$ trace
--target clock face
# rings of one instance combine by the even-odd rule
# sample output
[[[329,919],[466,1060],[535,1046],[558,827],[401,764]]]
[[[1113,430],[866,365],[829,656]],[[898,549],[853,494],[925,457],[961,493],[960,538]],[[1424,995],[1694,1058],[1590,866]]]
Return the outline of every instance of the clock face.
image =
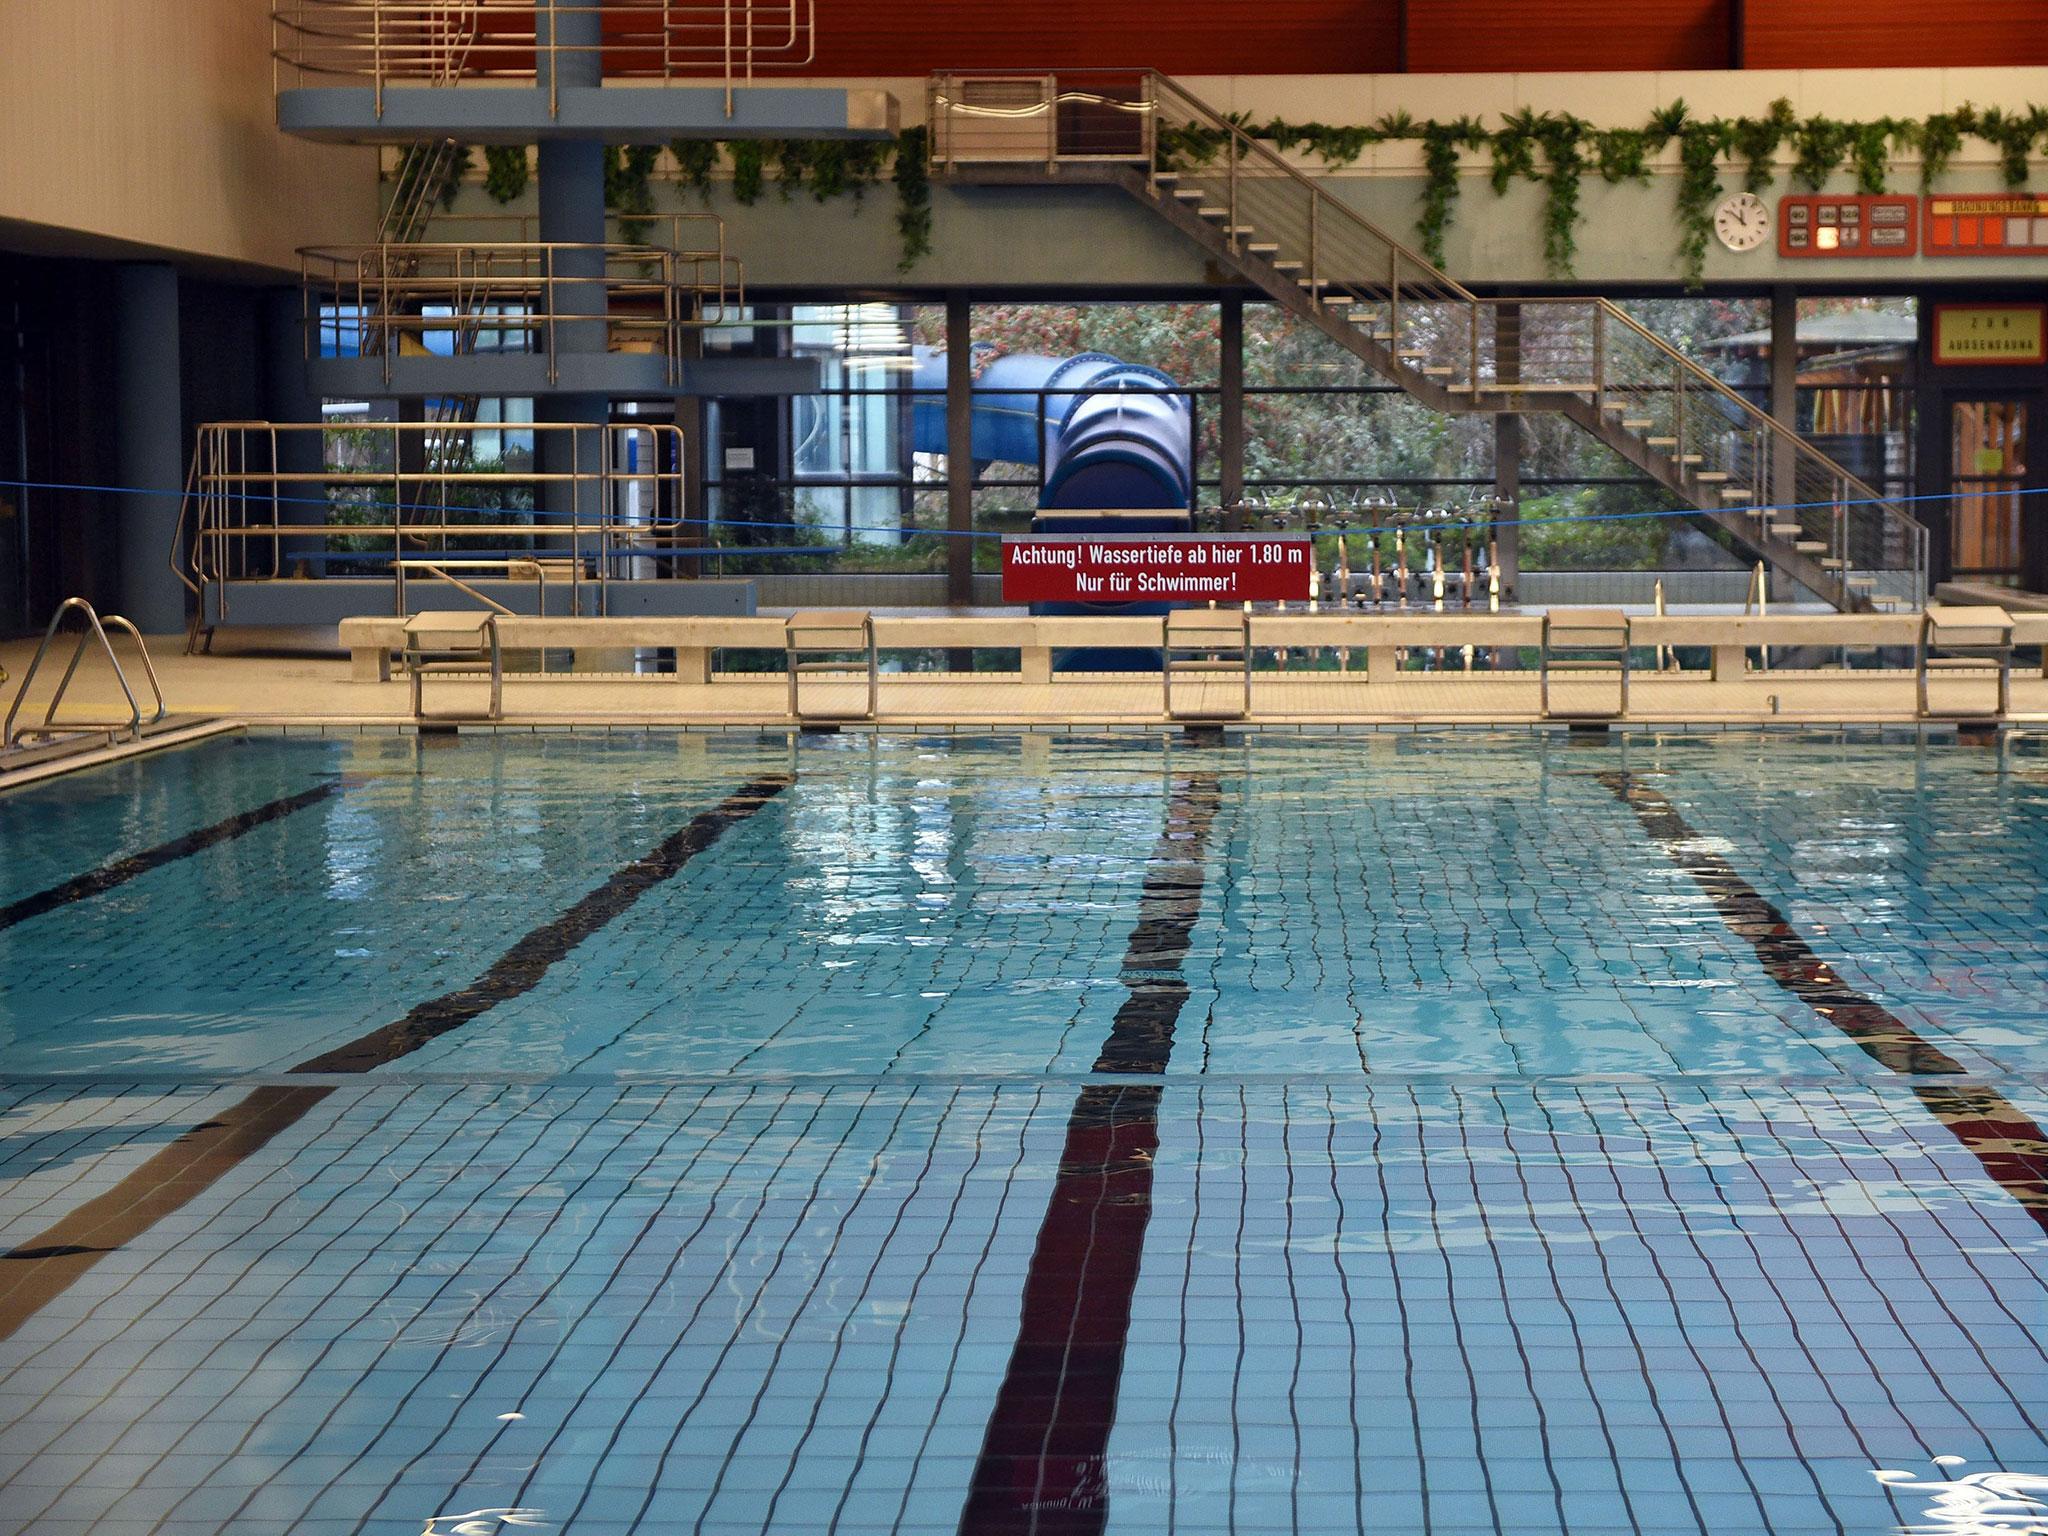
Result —
[[[1770,221],[1768,208],[1758,196],[1745,192],[1729,197],[1720,204],[1714,216],[1714,226],[1717,236],[1727,249],[1738,252],[1750,251],[1761,245],[1769,235]]]

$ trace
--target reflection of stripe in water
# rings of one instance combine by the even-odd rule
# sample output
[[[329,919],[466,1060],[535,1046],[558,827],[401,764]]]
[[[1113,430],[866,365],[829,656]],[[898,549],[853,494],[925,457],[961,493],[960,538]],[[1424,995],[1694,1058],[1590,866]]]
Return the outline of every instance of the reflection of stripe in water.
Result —
[[[331,1085],[260,1087],[216,1118],[187,1132],[102,1195],[80,1207],[26,1243],[0,1255],[0,1339],[8,1336],[100,1259],[187,1204],[333,1092]],[[791,783],[788,775],[759,776],[667,838],[648,854],[621,868],[560,916],[521,938],[470,986],[420,1004],[400,1020],[294,1068],[303,1073],[361,1073],[401,1058],[495,1006],[534,988],[555,963],[718,840],[728,828],[752,816]]]
[[[71,879],[0,908],[0,929],[5,929],[68,904],[96,896],[172,862],[239,837],[263,825],[323,801],[347,787],[345,780],[337,779],[229,817],[156,846],[110,862]]]
[[[1843,982],[1778,910],[1690,825],[1667,797],[1624,770],[1598,773],[1597,779],[1633,810],[1646,833],[1705,893],[1731,932],[1750,944],[1769,977],[1856,1043],[1869,1057],[1894,1071],[1911,1076],[1967,1075],[1965,1067],[1875,1000]],[[2048,1232],[2048,1132],[1994,1089],[1979,1085],[1915,1083],[1912,1090],[1924,1106],[1980,1163],[1988,1174]]]
[[[962,1532],[1094,1533],[1103,1530],[1109,1509],[1105,1461],[1151,1199],[1160,1085],[1095,1083],[1082,1088],[1070,1117],[1058,1173],[1025,1282],[1019,1331],[985,1436],[960,1526]],[[1127,992],[1094,1069],[1097,1073],[1158,1076],[1168,1067],[1178,1017],[1189,991],[1181,970],[1201,904],[1207,839],[1221,800],[1216,776],[1198,772],[1177,785],[1144,884],[1121,975]]]

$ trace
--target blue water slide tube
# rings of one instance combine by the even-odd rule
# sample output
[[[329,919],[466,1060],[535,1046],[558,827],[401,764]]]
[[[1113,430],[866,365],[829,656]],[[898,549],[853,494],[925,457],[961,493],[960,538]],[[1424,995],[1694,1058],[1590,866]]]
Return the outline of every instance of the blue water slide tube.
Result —
[[[1165,373],[1094,351],[1063,358],[1013,353],[992,361],[976,380],[972,412],[971,453],[977,472],[992,462],[1038,464],[1043,434],[1044,480],[1039,505],[1045,509],[1120,509],[1187,508],[1192,504],[1192,412],[1187,395],[1159,391],[1176,389],[1179,382]],[[914,377],[913,436],[917,452],[948,452],[943,350],[919,347]]]

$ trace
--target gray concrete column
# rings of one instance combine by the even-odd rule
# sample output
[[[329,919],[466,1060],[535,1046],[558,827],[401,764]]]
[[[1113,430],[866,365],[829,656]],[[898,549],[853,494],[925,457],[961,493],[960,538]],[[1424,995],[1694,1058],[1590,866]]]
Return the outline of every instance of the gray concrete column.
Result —
[[[185,627],[185,593],[170,570],[169,557],[179,514],[187,450],[182,408],[178,276],[168,264],[122,266],[117,275],[117,354],[115,372],[116,465],[120,483],[138,492],[119,496],[120,609],[148,636],[179,634]]]
[[[1233,293],[1220,301],[1219,403],[1220,481],[1219,499],[1225,511],[1224,526],[1227,531],[1239,531],[1245,526],[1241,508],[1244,492],[1244,314],[1242,297]]]
[[[594,87],[602,85],[601,28],[603,0],[561,0],[560,8],[549,0],[537,0],[534,8],[537,47],[536,78],[543,89]]]
[[[599,247],[606,234],[604,179],[608,147],[602,143],[543,140],[538,150],[539,235],[544,243]],[[557,361],[607,350],[603,252],[594,250],[550,252],[548,272],[555,281],[549,286],[542,343]],[[601,87],[600,16],[595,0],[581,0],[574,10],[555,10],[544,3],[536,7],[540,82],[546,89]],[[599,426],[609,418],[609,400],[597,395],[557,394],[535,400],[537,424],[577,424],[592,429],[572,434],[537,432],[539,469],[547,473],[591,472],[600,467],[606,444]],[[589,523],[603,514],[594,480],[578,489],[567,484],[544,484],[539,502],[548,518],[559,521],[574,515]],[[550,54],[549,41],[577,51]]]
[[[971,306],[966,294],[948,294],[946,308],[947,510],[947,601],[954,605],[967,605],[973,601],[973,495]]]

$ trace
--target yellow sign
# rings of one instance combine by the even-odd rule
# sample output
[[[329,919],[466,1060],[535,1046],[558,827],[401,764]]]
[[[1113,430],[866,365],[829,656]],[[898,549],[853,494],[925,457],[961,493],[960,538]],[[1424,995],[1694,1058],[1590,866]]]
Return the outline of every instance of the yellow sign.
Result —
[[[1992,365],[2037,364],[2048,359],[2048,351],[2044,351],[2044,317],[2048,317],[2048,306],[2037,304],[2003,304],[1995,305],[1937,305],[1935,314],[1934,359],[1938,365]]]

